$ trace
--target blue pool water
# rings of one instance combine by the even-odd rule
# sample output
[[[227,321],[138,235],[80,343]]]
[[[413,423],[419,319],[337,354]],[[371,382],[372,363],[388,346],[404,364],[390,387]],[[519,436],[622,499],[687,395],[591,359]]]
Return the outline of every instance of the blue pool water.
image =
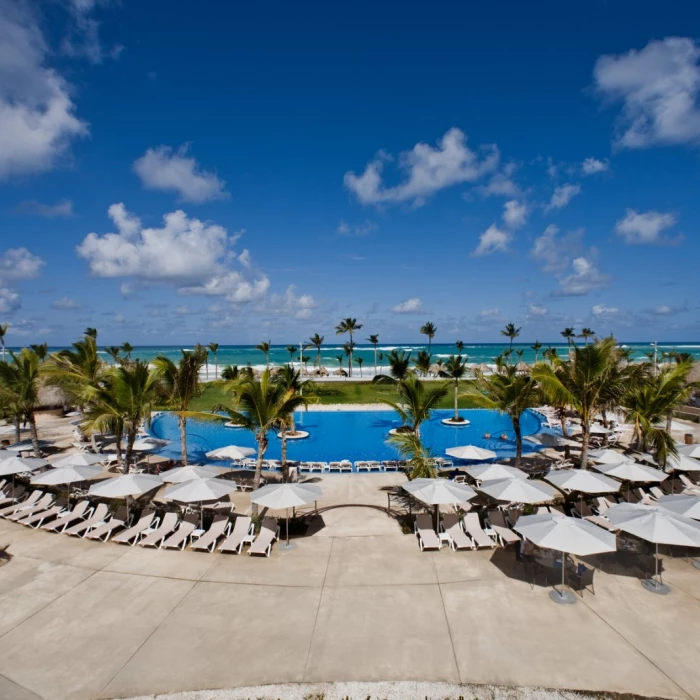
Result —
[[[288,442],[287,459],[300,461],[365,460],[389,460],[398,458],[397,450],[386,442],[389,429],[401,426],[400,421],[392,410],[376,411],[298,412],[295,417],[297,427],[311,433],[307,439]],[[451,410],[434,411],[431,419],[421,426],[421,438],[436,456],[443,456],[446,448],[470,444],[496,451],[500,459],[515,455],[515,447],[512,423],[509,417],[490,410],[480,409],[460,410],[461,415],[471,422],[469,426],[456,428],[442,425],[441,420],[452,416]],[[231,444],[242,446],[257,447],[252,434],[248,430],[227,428],[221,423],[188,420],[188,454],[190,462],[199,463],[206,461],[205,452]],[[179,433],[176,416],[164,412],[153,419],[150,429],[153,436],[172,441],[157,454],[179,459]],[[531,435],[541,431],[541,422],[536,414],[528,411],[521,420],[523,435]],[[266,458],[280,459],[280,441],[271,431]],[[504,433],[510,438],[504,441],[497,438]],[[492,439],[483,438],[486,433],[493,435]]]

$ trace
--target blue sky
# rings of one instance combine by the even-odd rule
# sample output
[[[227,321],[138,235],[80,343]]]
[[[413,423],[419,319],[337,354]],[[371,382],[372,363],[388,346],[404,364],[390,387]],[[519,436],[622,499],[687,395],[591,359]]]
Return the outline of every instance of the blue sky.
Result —
[[[447,3],[259,4],[72,0],[45,2],[0,0],[0,322],[11,323],[7,342],[68,343],[87,326],[99,327],[102,342],[139,344],[286,342],[318,332],[330,337],[338,320],[351,315],[386,342],[416,340],[426,319],[439,326],[436,341],[495,342],[509,320],[523,327],[522,340],[557,340],[563,326],[587,327],[628,340],[698,340],[700,331],[697,297],[700,216],[695,205],[700,179],[700,45],[687,29],[697,26],[700,10],[689,3],[591,2],[576,7],[558,2]]]

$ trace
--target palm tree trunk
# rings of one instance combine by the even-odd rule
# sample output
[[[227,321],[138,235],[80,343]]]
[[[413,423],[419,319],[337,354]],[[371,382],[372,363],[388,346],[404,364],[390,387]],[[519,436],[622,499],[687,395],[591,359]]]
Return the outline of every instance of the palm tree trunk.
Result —
[[[458,382],[456,379],[454,387],[454,421],[458,421],[459,416],[458,415]]]
[[[20,442],[21,438],[21,421],[19,417],[16,417],[14,422],[15,428],[15,434],[16,442]]]
[[[590,435],[589,430],[589,424],[582,422],[582,444],[581,451],[580,464],[579,465],[581,469],[587,469],[588,456],[589,448],[589,439]]]
[[[134,426],[130,426],[127,431],[127,440],[126,455],[124,467],[124,473],[128,472],[129,465],[131,464],[133,453],[133,446],[135,441],[136,433],[136,429]]]
[[[187,463],[187,418],[183,415],[179,415],[178,420],[180,433],[181,451],[181,456],[182,466],[185,466]]]
[[[123,464],[122,455],[122,431],[120,430],[117,435],[115,446],[117,462],[117,467],[119,471],[123,471],[122,468]]]
[[[258,453],[256,463],[256,469],[253,482],[253,489],[256,490],[260,487],[262,476],[262,464],[265,452],[268,445],[266,434],[262,433],[257,436],[258,448]],[[251,515],[255,518],[258,514],[258,504],[253,503],[251,507]]]
[[[37,429],[36,423],[35,416],[33,411],[31,411],[28,416],[30,427],[31,438],[34,452],[36,458],[40,458],[40,452]]]
[[[562,435],[565,439],[568,437],[566,422],[566,413],[564,408],[560,408],[558,411],[561,425]]]
[[[215,353],[215,380],[219,378],[218,369],[218,355],[219,354]]]
[[[515,464],[516,468],[520,467],[521,463],[522,453],[522,435],[520,421],[520,417],[518,416],[516,417],[512,417],[513,426],[516,440],[516,459]]]
[[[282,479],[285,483],[289,481],[289,471],[287,465],[287,447],[286,426],[281,433],[281,457]]]
[[[376,377],[377,373],[377,347],[375,344],[374,349],[374,374]]]
[[[669,412],[666,417],[666,432],[670,435],[672,427],[672,421],[673,413]]]

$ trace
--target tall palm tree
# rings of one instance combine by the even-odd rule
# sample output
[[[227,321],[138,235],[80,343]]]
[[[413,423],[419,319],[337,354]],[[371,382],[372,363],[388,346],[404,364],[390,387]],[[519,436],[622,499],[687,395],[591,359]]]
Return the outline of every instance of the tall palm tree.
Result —
[[[574,327],[566,327],[560,334],[566,339],[568,347],[571,348],[573,341],[576,336]]]
[[[583,470],[587,467],[590,438],[590,427],[595,415],[613,402],[619,402],[629,389],[630,377],[635,370],[622,365],[615,338],[610,337],[596,341],[588,346],[572,348],[570,359],[566,360],[556,359],[552,367],[541,362],[532,369],[532,373],[546,395],[557,398],[560,404],[566,403],[577,411],[581,419],[582,439],[580,466]]]
[[[537,363],[538,359],[538,354],[541,348],[543,347],[541,342],[540,343],[537,339],[531,347],[531,349],[533,349],[535,353],[535,357],[534,362]]]
[[[412,431],[400,431],[389,436],[387,442],[395,447],[399,452],[401,456],[407,463],[409,468],[407,475],[410,480],[421,478],[435,478],[437,474],[434,460],[430,451],[421,441],[419,435]]]
[[[315,347],[317,351],[316,365],[320,368],[321,364],[321,350],[324,340],[324,336],[321,336],[317,333],[310,338],[310,342],[311,346]]]
[[[512,351],[512,347],[514,339],[519,336],[521,328],[519,326],[517,329],[513,323],[508,323],[505,327],[501,332],[502,335],[508,337],[510,342],[509,347]]]
[[[84,330],[84,335],[93,338],[95,341],[97,338],[98,332],[96,328],[89,327]]]
[[[298,396],[306,396],[308,401],[309,394],[315,393],[315,384],[310,381],[305,381],[301,379],[301,372],[294,369],[291,364],[283,366],[273,379],[274,382],[283,386],[286,390],[291,391]],[[290,412],[287,422],[281,420],[277,427],[281,441],[281,464],[284,483],[289,480],[289,474],[287,464],[287,438],[289,434],[295,435],[296,431],[295,425],[294,412]]]
[[[362,379],[362,365],[364,361],[362,357],[358,356],[359,357],[355,358],[355,363],[359,366],[360,372],[360,376]]]
[[[429,374],[431,365],[431,356],[429,352],[425,350],[420,350],[417,354],[415,361],[415,367],[423,376],[427,376]]]
[[[209,351],[214,355],[215,363],[215,380],[218,379],[218,354],[219,344],[213,342],[208,345]],[[207,377],[208,375],[208,364],[207,366]]]
[[[122,350],[120,346],[108,346],[104,348],[104,349],[107,354],[112,358],[113,364],[117,364],[120,360],[119,356]]]
[[[463,351],[465,346],[463,341],[459,340],[455,342],[455,345],[459,355],[461,355]]]
[[[294,359],[294,355],[296,354],[298,347],[298,346],[290,344],[286,346],[286,350],[289,354],[290,356],[290,363],[292,363]]]
[[[352,349],[354,349],[353,334],[362,328],[362,324],[358,324],[355,318],[348,317],[340,322],[336,327],[336,334],[339,335],[348,333],[350,337],[350,342],[351,350],[349,362],[349,376],[352,376]]]
[[[134,348],[129,342],[124,342],[121,347],[122,351],[125,353],[127,361],[131,361],[131,353],[133,352]],[[87,332],[86,335],[88,335]]]
[[[338,355],[337,357],[336,355],[336,359],[339,363],[339,366],[341,370],[345,359],[345,356],[343,355]]]
[[[588,343],[589,338],[593,338],[595,334],[594,331],[589,328],[583,328],[579,336],[580,337],[584,339],[586,346]]]
[[[458,408],[459,380],[464,377],[468,370],[467,365],[468,358],[464,358],[460,355],[451,355],[441,370],[440,375],[450,378],[454,383],[454,413],[453,422],[459,422],[464,420],[459,417]]]
[[[9,328],[9,323],[5,323],[0,325],[0,342],[2,346],[2,361],[4,362],[6,359],[6,350],[5,337],[7,332]]]
[[[205,361],[205,354],[200,351],[184,351],[177,365],[164,355],[157,356],[153,362],[167,405],[178,417],[181,447],[181,458],[183,466],[187,464],[187,418],[196,416],[204,417],[201,412],[194,412],[190,410],[190,403],[200,392],[199,374]]]
[[[348,375],[352,377],[352,371],[353,353],[355,348],[355,344],[353,341],[349,341],[343,344],[343,350],[348,359]]]
[[[432,341],[437,331],[437,327],[431,322],[426,322],[420,329],[420,333],[428,337],[428,353],[431,354],[431,347]]]
[[[399,401],[382,400],[384,403],[392,407],[398,414],[407,429],[419,435],[421,423],[429,419],[432,411],[446,395],[448,389],[446,384],[441,384],[437,386],[429,386],[414,375],[411,375],[398,384]]]
[[[269,370],[265,370],[260,380],[248,378],[235,383],[231,387],[234,392],[235,409],[225,411],[233,422],[246,428],[253,433],[258,446],[256,467],[253,485],[254,490],[259,488],[262,474],[262,464],[268,445],[268,432],[288,424],[290,414],[307,403],[305,398],[283,384],[271,381]],[[258,504],[252,504],[252,516],[257,518]]]
[[[502,373],[493,374],[487,377],[479,370],[475,371],[476,381],[472,384],[468,385],[465,393],[469,396],[479,405],[486,408],[494,409],[509,416],[513,424],[516,446],[516,457],[515,466],[520,467],[522,455],[522,440],[521,419],[522,415],[527,409],[539,405],[540,399],[537,383],[530,374],[519,373],[516,367],[508,364]]]
[[[48,356],[48,344],[45,342],[40,344],[32,344],[29,346],[31,350],[35,352],[39,358],[42,363]]]
[[[549,346],[543,353],[543,357],[549,361],[551,365],[558,356],[558,351],[556,347]]]
[[[263,341],[258,345],[257,344],[256,349],[264,353],[265,357],[266,366],[269,370],[269,362],[270,342]]]
[[[0,362],[0,395],[4,403],[13,406],[16,413],[20,414],[29,422],[31,438],[34,451],[36,457],[40,456],[38,437],[35,414],[39,401],[40,375],[40,360],[36,353],[27,347],[18,353],[10,352],[11,362],[4,361]]]
[[[374,375],[377,376],[377,349],[379,341],[378,334],[368,336],[370,337],[366,340],[373,346],[374,354]]]
[[[373,383],[387,383],[391,384],[402,381],[411,376],[410,362],[411,352],[407,353],[403,350],[392,350],[386,355],[389,365],[390,375],[379,374],[374,377]]]

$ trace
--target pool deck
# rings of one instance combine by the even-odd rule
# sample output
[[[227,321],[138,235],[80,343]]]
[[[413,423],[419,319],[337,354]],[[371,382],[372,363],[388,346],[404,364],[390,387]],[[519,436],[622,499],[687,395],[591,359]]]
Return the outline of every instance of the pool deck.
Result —
[[[606,567],[595,575],[595,595],[588,589],[573,607],[553,605],[543,584],[532,587],[517,568],[512,551],[420,552],[414,536],[402,534],[394,521],[373,508],[341,508],[324,512],[324,527],[297,541],[298,547],[289,553],[276,546],[270,558],[144,549],[72,539],[0,520],[0,615],[0,697],[4,700],[85,700],[247,686],[348,681],[412,681],[606,691],[670,698],[700,698],[700,573],[687,560],[664,558],[665,578],[672,591],[666,598],[645,592],[633,572]],[[330,502],[387,504],[381,486],[400,481],[400,474],[352,475],[321,477]],[[249,697],[268,697],[262,691]]]

